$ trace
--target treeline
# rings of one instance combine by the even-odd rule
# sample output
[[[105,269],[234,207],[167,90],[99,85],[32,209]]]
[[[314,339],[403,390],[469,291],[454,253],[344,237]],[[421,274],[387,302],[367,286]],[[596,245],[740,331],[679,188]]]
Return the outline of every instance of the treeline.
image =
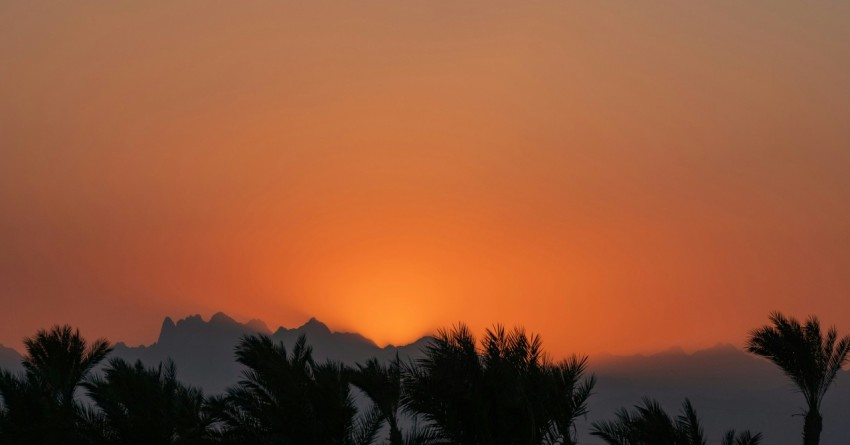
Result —
[[[104,339],[89,343],[71,326],[57,326],[25,340],[24,372],[17,375],[4,370],[0,376],[0,444],[136,444],[155,445],[159,444],[406,445],[500,445],[577,444],[576,419],[588,413],[588,400],[595,391],[596,379],[587,373],[587,358],[575,356],[554,362],[544,353],[540,337],[518,328],[509,331],[497,325],[479,341],[463,324],[448,330],[440,330],[417,361],[392,360],[384,363],[374,359],[350,368],[334,361],[316,362],[304,336],[289,349],[265,335],[243,336],[235,351],[235,359],[245,367],[242,378],[221,395],[205,396],[201,390],[177,381],[173,362],[152,367],[108,357],[112,346]],[[817,445],[821,428],[820,401],[848,356],[850,337],[839,339],[833,328],[824,335],[814,317],[803,324],[775,312],[770,324],[751,333],[747,350],[772,360],[790,377],[807,399],[804,445]],[[621,409],[612,420],[593,423],[590,433],[610,445],[705,445],[707,440],[694,406],[686,399],[680,413],[671,416],[656,401],[647,398],[631,409]],[[724,445],[758,445],[762,439],[759,433],[729,431],[720,439]],[[354,387],[368,398],[368,407],[359,410],[355,400]],[[105,361],[102,373],[92,370]]]

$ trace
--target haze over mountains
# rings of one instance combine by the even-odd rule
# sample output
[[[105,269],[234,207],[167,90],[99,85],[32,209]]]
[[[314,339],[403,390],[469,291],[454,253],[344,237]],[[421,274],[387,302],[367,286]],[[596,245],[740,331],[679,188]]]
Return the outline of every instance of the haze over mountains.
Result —
[[[656,397],[671,413],[677,411],[685,397],[691,398],[709,433],[709,443],[718,443],[722,432],[727,428],[746,429],[763,432],[766,444],[793,444],[799,442],[802,425],[802,399],[773,365],[749,355],[731,345],[720,344],[712,348],[688,354],[678,348],[651,355],[592,357],[591,370],[598,378],[595,394],[591,399],[590,414],[577,424],[582,443],[595,444],[601,442],[587,435],[590,422],[612,418],[617,409],[634,405],[644,396]],[[291,346],[300,335],[305,334],[317,360],[333,359],[352,365],[372,357],[387,360],[398,354],[404,359],[415,358],[431,338],[425,337],[409,345],[380,347],[360,334],[334,332],[315,318],[296,328],[279,328],[273,332],[260,320],[239,323],[221,312],[206,321],[197,315],[174,322],[171,318],[164,319],[158,341],[148,346],[131,347],[117,342],[112,356],[154,365],[169,358],[177,365],[178,377],[187,383],[202,387],[208,393],[220,393],[240,378],[241,366],[234,361],[233,350],[240,337],[247,334],[263,333]],[[850,437],[850,372],[844,370],[824,401],[824,444],[844,442]],[[21,371],[20,355],[14,350],[0,346],[0,368]]]

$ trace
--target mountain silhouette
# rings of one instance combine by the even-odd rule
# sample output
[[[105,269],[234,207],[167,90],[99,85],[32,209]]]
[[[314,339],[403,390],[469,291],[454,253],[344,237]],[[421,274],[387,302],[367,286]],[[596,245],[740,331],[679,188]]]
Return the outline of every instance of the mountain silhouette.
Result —
[[[624,356],[602,355],[591,357],[589,370],[597,376],[598,382],[589,403],[590,413],[576,425],[582,444],[600,444],[599,439],[588,435],[590,422],[611,419],[619,408],[635,406],[643,396],[655,397],[669,412],[676,412],[684,398],[690,398],[699,413],[709,437],[719,437],[726,428],[747,429],[763,432],[766,444],[789,445],[798,443],[802,426],[802,399],[779,369],[767,361],[753,356],[730,344],[719,344],[714,347],[690,353],[676,347],[656,354]],[[351,365],[375,357],[383,361],[394,358],[396,353],[404,360],[417,358],[432,337],[424,337],[409,345],[380,347],[369,339],[355,333],[335,332],[315,317],[296,328],[281,327],[272,332],[260,319],[241,323],[223,313],[217,313],[207,320],[196,314],[176,321],[168,317],[164,319],[157,341],[149,346],[130,347],[122,343],[116,345],[112,356],[131,361],[139,359],[150,366],[170,358],[176,363],[178,378],[187,384],[202,387],[207,394],[218,394],[241,379],[242,366],[234,360],[234,348],[242,335],[267,334],[291,348],[299,336],[305,334],[317,361],[332,359]],[[824,401],[823,410],[825,419],[822,443],[840,443],[850,436],[850,423],[845,421],[850,409],[850,371],[842,371]],[[20,354],[12,349],[0,346],[0,367],[14,371],[22,370]]]
[[[392,346],[381,348],[372,341],[356,333],[333,332],[328,326],[314,318],[299,327],[290,329],[281,326],[273,334],[263,321],[253,320],[246,323],[240,323],[223,313],[218,312],[205,322],[198,314],[174,322],[169,316],[164,319],[157,343],[148,346],[130,347],[122,343],[116,345],[112,355],[130,361],[141,360],[148,364],[155,364],[170,358],[175,362],[179,378],[188,383],[199,386],[209,393],[220,393],[239,380],[242,368],[234,359],[234,348],[241,337],[245,335],[262,334],[269,335],[276,341],[282,341],[290,349],[299,336],[304,334],[313,350],[315,359],[321,361],[332,359],[351,365],[375,357],[382,360],[394,357],[397,352],[404,359],[416,354],[421,346],[425,345],[430,337],[425,337],[410,345],[398,347]]]
[[[18,352],[13,349],[5,347],[2,345],[0,345],[0,369],[4,369],[9,371],[16,372],[21,371],[23,368],[21,364],[22,356]]]
[[[802,428],[801,400],[783,374],[770,363],[746,353],[733,345],[719,344],[711,348],[690,353],[676,347],[656,354],[624,356],[601,355],[591,358],[590,371],[597,375],[599,382],[590,401],[590,414],[578,425],[583,444],[601,443],[587,434],[591,421],[611,419],[619,408],[633,406],[644,396],[654,397],[674,413],[686,396],[691,399],[702,417],[709,437],[719,437],[726,428],[749,429],[764,432],[765,444],[795,444]],[[375,357],[382,360],[390,359],[398,352],[402,359],[415,358],[431,338],[426,336],[407,346],[381,348],[360,334],[335,332],[314,317],[295,329],[282,327],[273,332],[259,319],[241,323],[222,313],[217,313],[205,322],[198,314],[175,322],[168,318],[164,320],[159,340],[150,346],[132,348],[118,343],[114,354],[129,360],[139,359],[151,365],[170,357],[176,362],[179,377],[188,383],[200,386],[208,393],[219,393],[240,379],[241,366],[233,359],[233,349],[241,335],[263,333],[291,347],[300,334],[305,334],[317,360],[334,359],[349,365]],[[827,418],[822,438],[826,444],[850,436],[850,424],[840,421],[841,414],[850,412],[850,372],[844,371],[826,398],[824,408]]]

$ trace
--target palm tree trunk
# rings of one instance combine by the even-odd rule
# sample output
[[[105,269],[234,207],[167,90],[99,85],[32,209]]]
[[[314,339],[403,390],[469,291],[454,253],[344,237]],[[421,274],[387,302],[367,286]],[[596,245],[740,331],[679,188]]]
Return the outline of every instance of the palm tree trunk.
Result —
[[[404,441],[403,436],[398,426],[398,422],[394,415],[388,419],[390,428],[390,445],[403,445]]]
[[[390,445],[403,445],[404,443],[403,437],[401,431],[395,426],[391,428],[390,435]]]
[[[808,412],[805,417],[803,437],[803,445],[819,445],[820,436],[822,428],[822,417],[817,409],[818,408],[811,408]]]

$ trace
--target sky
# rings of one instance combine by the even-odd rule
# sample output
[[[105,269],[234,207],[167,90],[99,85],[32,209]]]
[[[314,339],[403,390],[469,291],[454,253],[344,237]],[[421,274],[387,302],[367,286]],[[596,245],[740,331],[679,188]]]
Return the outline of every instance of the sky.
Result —
[[[338,331],[357,331],[381,344],[401,344],[462,320],[478,332],[493,324],[520,325],[541,335],[550,353],[647,353],[675,346],[694,349],[725,342],[738,345],[776,309],[800,318],[812,314],[850,333],[850,3],[844,1],[694,2],[441,0],[251,1],[40,2],[0,0],[0,343],[18,348],[23,337],[56,323],[71,323],[87,335],[142,345],[155,341],[163,318],[224,312],[242,321],[258,317],[272,326],[295,327],[314,316]]]

